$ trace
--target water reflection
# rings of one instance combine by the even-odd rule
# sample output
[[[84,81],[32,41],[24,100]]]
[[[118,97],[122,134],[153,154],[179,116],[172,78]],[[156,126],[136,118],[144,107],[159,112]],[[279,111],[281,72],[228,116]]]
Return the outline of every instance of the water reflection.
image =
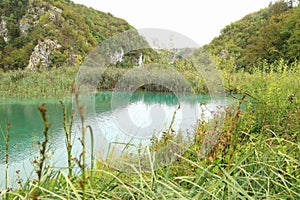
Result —
[[[146,145],[153,135],[158,135],[169,127],[174,113],[180,103],[180,108],[176,114],[176,119],[173,125],[174,130],[185,129],[191,129],[195,124],[197,119],[203,116],[210,117],[211,112],[208,110],[218,110],[217,105],[224,102],[210,102],[209,96],[180,96],[169,93],[161,93],[139,92],[133,93],[130,97],[129,103],[120,102],[120,105],[112,106],[113,92],[106,91],[95,95],[94,113],[86,112],[86,125],[92,125],[95,136],[95,145],[98,152],[102,151],[103,155],[106,155],[110,144],[114,142],[137,143],[142,140]],[[7,122],[11,122],[9,149],[9,168],[10,182],[13,183],[16,176],[15,170],[21,170],[21,177],[25,180],[33,170],[31,162],[34,156],[38,151],[36,141],[43,141],[43,125],[40,114],[36,108],[44,102],[38,101],[15,101],[17,102],[2,101],[0,104],[0,123],[1,133],[5,134],[5,129]],[[52,152],[52,162],[55,167],[62,167],[66,164],[65,145],[65,135],[63,131],[63,119],[61,106],[58,101],[47,101],[46,105],[48,109],[47,114],[51,125],[50,132],[50,152]],[[5,144],[4,139],[0,133],[0,188],[3,187],[4,180]],[[76,119],[74,127],[74,138],[76,138],[74,146],[74,152],[79,152],[81,147],[77,139],[80,135],[79,127],[79,119]],[[65,101],[68,112],[72,111],[72,106],[70,101]],[[90,141],[88,137],[87,141]]]

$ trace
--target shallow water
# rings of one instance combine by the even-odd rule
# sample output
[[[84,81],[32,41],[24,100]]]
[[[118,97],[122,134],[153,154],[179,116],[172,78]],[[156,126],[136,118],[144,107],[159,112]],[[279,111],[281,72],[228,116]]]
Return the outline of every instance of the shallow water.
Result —
[[[135,92],[128,100],[122,96],[115,95],[111,92],[101,92],[94,96],[93,101],[81,101],[86,110],[85,119],[85,125],[90,125],[94,133],[95,152],[102,152],[101,158],[105,158],[109,150],[109,144],[115,142],[127,144],[132,143],[135,145],[141,144],[146,145],[150,145],[150,139],[154,136],[158,137],[172,125],[172,129],[176,132],[181,131],[186,134],[186,138],[192,135],[193,130],[198,120],[206,120],[212,117],[212,113],[218,110],[221,106],[226,104],[226,102],[221,102],[211,101],[209,96],[196,96],[192,95],[184,96],[176,96],[170,93]],[[5,144],[4,137],[6,125],[10,121],[11,127],[9,131],[9,175],[10,186],[16,186],[14,183],[19,175],[24,181],[31,176],[33,171],[32,162],[38,151],[37,144],[38,141],[43,141],[43,124],[40,113],[36,108],[45,101],[34,101],[0,101],[0,188],[4,188],[5,166]],[[65,141],[65,134],[63,130],[63,122],[62,109],[59,101],[48,101],[45,102],[48,110],[47,115],[51,124],[50,133],[49,150],[48,154],[51,165],[58,169],[66,166]],[[81,147],[77,138],[80,137],[80,121],[77,115],[73,129],[74,147],[74,155],[79,154]],[[72,102],[66,102],[67,111],[72,111]],[[129,148],[128,151],[134,152],[136,148]],[[87,141],[89,147],[91,138],[87,137]],[[18,176],[16,173],[17,170],[21,170]],[[173,117],[175,117],[173,124],[172,121]]]

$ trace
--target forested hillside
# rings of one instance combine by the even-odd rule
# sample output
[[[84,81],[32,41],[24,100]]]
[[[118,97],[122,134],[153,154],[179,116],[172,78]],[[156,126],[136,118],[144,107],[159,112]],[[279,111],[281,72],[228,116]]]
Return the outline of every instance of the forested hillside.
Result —
[[[31,69],[49,68],[58,67],[62,65],[71,65],[80,64],[85,55],[95,46],[107,38],[120,32],[127,30],[134,29],[125,20],[113,17],[111,14],[104,13],[81,5],[75,4],[71,1],[67,0],[0,0],[0,69],[8,70],[15,69],[23,69],[27,67]]]
[[[242,68],[249,71],[260,62],[267,62],[269,65],[284,60],[288,65],[300,59],[300,8],[299,3],[292,1],[278,1],[278,2],[271,4],[266,8],[246,16],[242,19],[227,26],[222,30],[220,36],[216,37],[206,48],[209,52],[219,60],[221,65],[225,63],[229,60],[235,64],[236,69],[240,69]]]

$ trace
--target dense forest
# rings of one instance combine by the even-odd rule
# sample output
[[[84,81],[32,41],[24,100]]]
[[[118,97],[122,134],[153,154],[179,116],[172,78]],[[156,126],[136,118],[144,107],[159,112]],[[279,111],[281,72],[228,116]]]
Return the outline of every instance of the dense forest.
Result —
[[[44,49],[50,48],[43,56],[47,58],[40,62],[47,62],[46,68],[55,68],[64,65],[70,66],[80,64],[91,49],[106,39],[118,33],[133,29],[135,29],[124,20],[114,17],[109,13],[105,13],[80,5],[75,4],[71,1],[67,0],[49,0],[45,1],[39,0],[4,0],[0,2],[0,69],[9,70],[23,69],[29,66],[31,56],[37,46],[43,46],[44,44]],[[250,72],[261,63],[275,64],[283,61],[288,64],[297,62],[300,58],[300,7],[298,1],[290,0],[292,1],[278,1],[259,11],[248,15],[242,19],[232,23],[221,30],[221,34],[215,38],[205,47],[215,60],[217,64],[221,69],[233,64],[236,70],[243,69]],[[130,55],[123,60],[123,63],[118,63],[118,67],[127,67],[130,59]],[[144,58],[152,61],[158,55],[151,51],[152,55]],[[132,52],[136,58],[140,55],[138,52]],[[36,68],[40,68],[42,64],[34,63]],[[44,50],[40,47],[40,51]]]
[[[234,22],[222,29],[220,36],[214,38],[212,42],[205,47],[212,55],[217,57],[220,63],[219,63],[222,69],[226,66],[226,62],[230,61],[235,64],[236,69],[245,69],[246,71],[250,71],[261,62],[266,62],[269,64],[273,64],[282,60],[289,64],[299,61],[300,57],[300,7],[298,2],[294,1],[278,1],[275,3],[270,3],[269,7],[262,9],[259,11],[248,15],[238,21]]]
[[[69,65],[80,64],[83,58],[88,54],[91,49],[104,40],[118,33],[134,28],[124,20],[117,18],[108,13],[104,13],[81,5],[75,4],[71,1],[67,0],[1,0],[0,5],[0,68],[7,70],[23,69],[27,67],[29,63],[31,55],[35,48],[38,44],[43,45],[46,41],[50,44],[57,44],[58,48],[53,48],[51,52],[45,53],[46,59],[50,67],[58,67],[64,65]]]

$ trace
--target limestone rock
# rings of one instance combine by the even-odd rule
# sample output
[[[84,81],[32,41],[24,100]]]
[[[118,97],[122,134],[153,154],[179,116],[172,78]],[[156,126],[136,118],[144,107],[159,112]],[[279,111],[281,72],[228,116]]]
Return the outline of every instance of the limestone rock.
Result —
[[[64,18],[62,16],[63,11],[61,9],[54,6],[50,5],[49,14],[50,12],[49,19],[49,20],[53,22],[57,22],[58,20],[59,19],[64,20]]]
[[[56,22],[59,20],[57,19],[64,20],[64,19],[62,16],[62,10],[54,6],[43,3],[42,4],[30,5],[26,12],[26,13],[20,21],[19,25],[20,31],[22,36],[26,36],[29,29],[38,25],[39,23],[40,18],[48,12],[49,13],[49,17],[48,18],[49,22]]]
[[[44,40],[40,40],[34,49],[34,50],[30,58],[29,65],[28,63],[27,69],[31,70],[35,70],[40,69],[40,70],[49,69],[52,63],[50,59],[50,57],[51,53],[57,49],[61,48],[61,44],[60,46],[57,41],[49,40],[51,39],[48,39]]]
[[[2,16],[1,15],[0,28],[0,36],[2,36],[5,42],[8,43],[9,40],[8,35],[7,23],[6,19]]]
[[[54,6],[50,6],[50,10],[58,13],[62,14],[63,12],[61,9]]]
[[[114,52],[113,56],[112,54],[111,57],[111,63],[116,64],[118,62],[122,62],[124,57],[124,50],[122,49],[119,51]]]
[[[36,7],[30,6],[27,10],[26,14],[23,17],[20,21],[19,26],[21,35],[24,36],[25,36],[27,35],[27,31],[32,27],[34,27],[39,24],[39,19],[44,13],[45,15],[45,8],[43,7]]]
[[[27,34],[27,32],[26,31],[31,27],[29,23],[29,20],[28,19],[24,19],[20,21],[20,26],[19,24],[20,30],[20,32],[22,36],[26,36]]]

